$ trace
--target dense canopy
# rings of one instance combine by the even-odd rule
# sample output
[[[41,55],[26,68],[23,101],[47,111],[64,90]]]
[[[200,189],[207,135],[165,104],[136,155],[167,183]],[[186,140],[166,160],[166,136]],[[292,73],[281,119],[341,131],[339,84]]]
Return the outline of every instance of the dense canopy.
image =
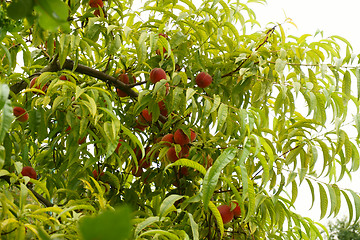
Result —
[[[320,32],[316,35],[287,36],[283,26],[294,23],[290,19],[262,26],[256,21],[256,4],[264,4],[265,0],[221,0],[194,2],[187,0],[150,0],[143,3],[121,0],[15,0],[0,2],[0,110],[0,204],[1,208],[0,229],[2,239],[283,239],[321,239],[325,227],[298,213],[294,207],[300,184],[309,186],[311,195],[305,199],[311,203],[320,199],[321,218],[338,215],[341,206],[349,208],[349,221],[358,221],[360,214],[360,199],[358,194],[350,189],[339,188],[336,183],[345,175],[358,170],[360,162],[358,149],[360,124],[359,105],[360,79],[359,56],[353,54],[350,42],[339,36],[323,37]]]

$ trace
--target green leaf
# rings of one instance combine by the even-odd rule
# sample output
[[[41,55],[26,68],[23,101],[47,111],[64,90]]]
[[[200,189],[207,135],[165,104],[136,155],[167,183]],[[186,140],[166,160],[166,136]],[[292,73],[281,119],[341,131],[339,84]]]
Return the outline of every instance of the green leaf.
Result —
[[[202,191],[203,195],[202,198],[205,209],[207,209],[208,205],[213,194],[219,178],[221,172],[226,166],[229,163],[233,160],[237,152],[236,148],[231,147],[226,149],[225,149],[221,155],[216,159],[213,166],[209,168],[204,178],[203,182]]]
[[[218,131],[222,128],[226,121],[228,114],[228,105],[221,103],[218,111],[218,122],[217,129]]]
[[[191,228],[192,230],[193,238],[191,239],[195,240],[199,240],[199,233],[198,228],[199,228],[197,223],[195,221],[192,214],[188,212],[187,215],[188,213]]]
[[[161,220],[159,218],[158,216],[155,217],[149,217],[147,218],[143,221],[138,224],[135,229],[135,237],[138,236],[139,233],[144,229],[150,225]]]
[[[185,166],[190,167],[198,171],[204,175],[206,174],[206,170],[203,165],[202,165],[197,162],[187,159],[180,159],[175,162],[166,166],[165,170],[166,170],[171,167],[176,166]]]
[[[224,226],[222,218],[218,209],[211,200],[210,202],[209,200],[208,206],[212,213],[215,217],[217,224],[218,227],[220,231],[221,237],[223,236],[224,232]]]
[[[321,214],[320,219],[324,218],[325,215],[327,210],[328,204],[328,198],[325,190],[323,186],[321,185],[323,184],[318,183],[320,195],[320,204]]]
[[[1,115],[0,130],[0,144],[3,143],[4,139],[6,134],[10,128],[12,122],[14,118],[11,103],[11,101],[7,99],[4,106],[3,107]]]
[[[352,190],[350,189],[346,189],[352,194],[355,205],[356,216],[354,220],[354,222],[357,222],[359,220],[360,214],[360,199],[359,195]]]
[[[159,217],[159,219],[160,221],[163,216],[166,216],[167,211],[172,207],[175,202],[184,197],[185,196],[175,195],[177,194],[172,194],[164,199],[164,200],[160,206]]]
[[[132,227],[131,222],[131,210],[127,207],[122,207],[112,211],[108,210],[94,217],[82,217],[79,222],[79,229],[82,236],[84,240],[91,240],[98,239],[108,240],[112,239],[123,240],[129,239]]]
[[[7,8],[7,12],[10,18],[17,20],[24,18],[32,12],[33,8],[33,1],[23,0],[14,0],[16,1],[12,1]]]

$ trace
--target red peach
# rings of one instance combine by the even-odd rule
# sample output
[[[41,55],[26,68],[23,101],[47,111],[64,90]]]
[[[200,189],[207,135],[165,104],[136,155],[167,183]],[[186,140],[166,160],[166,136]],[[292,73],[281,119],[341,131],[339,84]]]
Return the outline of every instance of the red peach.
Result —
[[[209,86],[212,82],[212,78],[208,73],[204,72],[200,72],[196,77],[195,81],[198,86],[198,87],[203,88],[205,88]]]
[[[25,122],[28,121],[29,115],[26,111],[26,110],[21,107],[14,107],[13,110],[13,115],[17,117],[17,120],[21,122]]]
[[[28,176],[28,177],[36,180],[37,179],[37,175],[35,170],[30,166],[24,166],[21,172],[22,175],[24,176]]]
[[[163,79],[166,79],[166,73],[163,69],[159,68],[155,68],[151,70],[150,75],[150,81],[154,84],[158,82]]]
[[[93,172],[92,172],[95,179],[98,179],[98,177],[104,176],[105,173],[101,170],[100,173],[100,175],[99,175],[97,170],[95,169],[94,168]]]
[[[127,74],[120,74],[117,79],[126,84],[129,84],[129,78]],[[118,88],[115,90],[117,91],[117,95],[120,97],[125,97],[129,95]]]
[[[232,211],[231,210],[230,206],[226,205],[221,205],[217,207],[219,211],[222,218],[224,224],[227,224],[228,223],[233,219],[234,215]]]
[[[32,88],[40,89],[40,87],[36,82],[37,82],[37,78],[39,77],[37,77],[33,78],[30,82],[30,83],[29,87]],[[47,87],[46,83],[41,89],[43,92],[46,92],[48,87]]]
[[[89,3],[90,7],[93,8],[98,8],[99,5],[102,9],[103,5],[104,5],[102,0],[90,0]]]
[[[149,113],[148,109],[144,109],[139,116],[139,118],[138,119],[140,124],[145,125],[149,125],[151,123],[152,119],[152,114]]]
[[[190,141],[188,136],[184,133],[182,129],[177,129],[179,130],[175,131],[174,135],[174,139],[175,143],[176,143],[182,146],[188,144]]]
[[[174,135],[172,134],[167,134],[160,140],[167,143],[164,143],[165,146],[171,146],[171,143],[174,143]]]
[[[167,156],[170,162],[175,162],[180,158],[176,153],[175,147],[171,147],[167,152]],[[180,153],[179,154],[180,156]]]
[[[165,105],[164,101],[160,101],[159,103],[158,101],[158,105],[160,110],[160,114],[164,116],[167,116],[168,114],[168,112]]]

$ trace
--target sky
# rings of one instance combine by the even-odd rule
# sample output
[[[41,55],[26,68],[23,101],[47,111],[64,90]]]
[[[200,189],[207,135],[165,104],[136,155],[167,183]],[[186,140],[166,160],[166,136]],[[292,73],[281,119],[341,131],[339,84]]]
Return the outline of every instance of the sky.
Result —
[[[360,4],[360,0],[301,0],[267,0],[267,5],[253,4],[251,8],[255,11],[256,16],[264,30],[268,22],[280,23],[284,22],[287,17],[292,19],[297,27],[290,24],[283,25],[288,35],[300,36],[304,34],[314,34],[319,30],[323,31],[324,37],[334,35],[338,35],[347,39],[353,47],[354,53],[360,54],[360,13],[359,15]],[[320,213],[320,205],[319,201],[315,201],[314,206],[310,211],[309,208],[311,205],[311,195],[305,182],[299,189],[298,199],[295,203],[296,211],[303,216],[307,216],[316,221],[319,221]],[[353,182],[347,178],[339,183],[339,187],[346,188],[350,188],[357,192],[360,192],[360,172],[353,173]],[[341,218],[348,215],[348,211],[345,200],[342,198],[342,206],[339,215],[335,218]],[[327,218],[327,214],[320,222],[325,225],[334,218]]]

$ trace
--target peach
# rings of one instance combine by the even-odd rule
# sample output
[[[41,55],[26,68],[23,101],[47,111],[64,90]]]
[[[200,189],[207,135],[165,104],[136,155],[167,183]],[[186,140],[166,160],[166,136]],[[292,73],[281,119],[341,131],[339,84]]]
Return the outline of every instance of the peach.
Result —
[[[40,86],[37,84],[37,78],[39,77],[37,77],[33,78],[30,82],[30,83],[29,87],[32,88],[40,89]],[[47,87],[46,83],[41,89],[43,92],[46,92],[48,87]]]
[[[24,166],[21,172],[22,175],[24,176],[28,176],[28,177],[33,179],[37,179],[37,175],[35,170],[30,166]]]
[[[164,116],[167,116],[168,114],[168,112],[165,105],[164,101],[160,101],[159,103],[158,101],[158,105],[160,110],[160,114]]]
[[[168,158],[170,162],[175,162],[180,158],[176,153],[175,147],[171,147],[167,152],[167,158]],[[180,156],[180,153],[179,154]]]
[[[104,5],[102,0],[90,0],[89,3],[90,7],[92,8],[96,8],[101,7],[101,9]]]
[[[203,88],[205,88],[209,86],[212,82],[212,78],[208,73],[204,72],[200,72],[196,77],[195,81],[198,86],[198,87]]]
[[[14,107],[13,110],[13,115],[17,117],[17,120],[21,122],[25,122],[28,121],[29,115],[26,111],[26,110],[21,107]]]
[[[99,175],[98,172],[95,168],[93,171],[94,172],[92,172],[95,179],[98,179],[98,177],[104,176],[104,172],[101,170]]]
[[[120,74],[118,78],[117,79],[126,84],[129,84],[129,78],[127,74]],[[117,91],[117,95],[120,97],[125,97],[129,95],[118,88],[115,90]]]
[[[172,134],[167,134],[160,140],[167,143],[164,143],[165,146],[171,146],[171,143],[174,143],[174,135]]]
[[[234,215],[232,211],[231,210],[230,206],[226,205],[221,205],[217,207],[219,211],[224,224],[226,224],[230,222],[234,217]]]
[[[174,139],[175,143],[176,143],[182,146],[188,144],[190,141],[189,137],[184,133],[182,129],[177,129],[179,130],[175,131],[174,135]]]
[[[154,84],[158,82],[163,79],[166,79],[166,73],[163,69],[159,68],[155,68],[151,70],[150,75],[150,81]]]
[[[149,113],[148,109],[144,109],[139,116],[139,118],[138,119],[140,124],[145,125],[149,125],[151,123],[152,119],[152,114]]]

